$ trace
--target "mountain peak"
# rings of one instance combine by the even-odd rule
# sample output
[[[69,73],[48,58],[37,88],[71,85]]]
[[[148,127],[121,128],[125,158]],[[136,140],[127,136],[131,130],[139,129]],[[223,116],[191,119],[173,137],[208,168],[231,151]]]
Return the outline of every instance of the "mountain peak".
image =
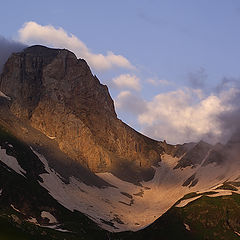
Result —
[[[154,170],[150,167],[160,161],[160,154],[162,150],[157,141],[148,138],[140,134],[119,120],[115,112],[113,101],[108,91],[107,86],[101,84],[97,77],[92,74],[90,69],[85,60],[81,59],[77,59],[73,53],[64,49],[53,49],[38,45],[24,49],[22,52],[13,55],[9,58],[4,67],[3,73],[0,77],[0,90],[12,99],[10,109],[18,118],[28,123],[32,126],[46,135],[52,137],[58,144],[60,149],[70,157],[95,172],[111,171],[118,175],[123,174],[122,167],[127,168],[131,173],[125,171],[125,177],[140,178],[144,175],[148,178],[153,175]]]
[[[76,55],[72,52],[66,49],[52,48],[47,47],[42,45],[34,45],[26,48],[21,52],[18,54],[26,54],[32,56],[34,56],[40,58],[52,58],[52,60],[58,56],[60,53],[61,55],[62,56],[71,56],[72,58],[77,60],[77,59]]]
[[[23,52],[28,53],[35,54],[39,56],[40,55],[46,55],[46,53],[57,53],[63,49],[59,49],[51,48],[41,45],[33,45],[29,47],[28,47],[23,50]]]
[[[40,45],[36,45],[26,48],[21,52],[13,55],[9,58],[3,70],[0,81],[0,90],[14,99],[14,105],[19,105],[14,108],[18,111],[18,115],[25,115],[24,118],[30,118],[31,113],[37,105],[41,98],[48,97],[57,102],[60,101],[68,101],[73,98],[75,107],[76,107],[80,104],[80,100],[74,99],[80,96],[84,99],[91,97],[91,101],[84,101],[85,109],[93,107],[93,105],[99,106],[99,109],[104,109],[109,111],[108,113],[115,115],[113,103],[106,86],[102,85],[97,78],[92,75],[91,71],[86,62],[82,59],[77,59],[73,53],[65,49],[53,49]]]

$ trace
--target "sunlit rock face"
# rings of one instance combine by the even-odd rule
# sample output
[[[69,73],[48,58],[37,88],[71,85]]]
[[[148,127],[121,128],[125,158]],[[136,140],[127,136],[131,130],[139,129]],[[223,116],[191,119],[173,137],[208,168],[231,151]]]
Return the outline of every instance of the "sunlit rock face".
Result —
[[[122,169],[128,166],[129,172],[133,172],[136,177],[140,179],[150,179],[153,175],[153,171],[150,167],[160,161],[160,155],[162,152],[162,148],[157,141],[152,140],[136,132],[117,118],[114,108],[113,102],[106,86],[101,84],[95,75],[93,76],[90,69],[87,64],[83,59],[77,59],[73,53],[67,50],[52,49],[41,46],[33,46],[11,56],[5,65],[0,81],[0,90],[13,99],[10,108],[15,115],[22,120],[29,121],[33,127],[39,130],[57,142],[61,150],[69,156],[90,169],[95,172],[113,172],[117,175],[121,175]],[[126,173],[126,177],[132,175]]]

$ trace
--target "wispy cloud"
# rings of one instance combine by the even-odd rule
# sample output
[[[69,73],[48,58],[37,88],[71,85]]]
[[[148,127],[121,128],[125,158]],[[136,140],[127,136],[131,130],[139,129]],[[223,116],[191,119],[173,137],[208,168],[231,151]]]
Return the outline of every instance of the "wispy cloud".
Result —
[[[201,89],[205,87],[206,81],[208,76],[204,68],[201,68],[193,72],[190,72],[188,75],[188,82],[191,87],[197,89],[201,88]]]
[[[217,94],[227,96],[225,101],[228,105],[232,106],[230,111],[226,112],[224,112],[218,116],[218,120],[221,122],[222,128],[223,129],[224,129],[225,138],[227,139],[232,136],[237,136],[239,140],[240,138],[240,104],[239,106],[240,100],[240,79],[230,77],[224,77],[221,83],[217,86],[216,91]],[[230,94],[228,94],[229,90],[227,89],[231,89]]]
[[[17,52],[22,50],[22,49],[26,47],[26,45],[20,43],[12,40],[9,40],[1,36],[0,37],[0,73],[1,73],[4,63],[6,62],[8,58],[13,52]]]
[[[83,58],[89,63],[91,67],[99,71],[108,70],[116,67],[121,68],[130,69],[134,69],[134,67],[129,61],[129,60],[121,55],[117,55],[110,51],[106,55],[93,53],[89,49],[84,42],[83,42],[73,34],[68,34],[62,27],[56,28],[51,25],[46,25],[44,26],[32,21],[25,23],[19,31],[19,39],[22,43],[31,45],[34,44],[41,44],[46,45],[51,47],[62,48],[66,48],[74,52],[79,58]]]
[[[146,105],[146,101],[145,101],[139,96],[133,94],[132,92],[128,91],[123,91],[119,93],[115,100],[115,103],[117,110],[123,111],[131,114],[138,115],[143,113],[147,110]]]
[[[171,85],[173,84],[169,81],[165,79],[157,79],[149,78],[145,81],[148,83],[154,86],[157,86],[162,85],[164,86]]]

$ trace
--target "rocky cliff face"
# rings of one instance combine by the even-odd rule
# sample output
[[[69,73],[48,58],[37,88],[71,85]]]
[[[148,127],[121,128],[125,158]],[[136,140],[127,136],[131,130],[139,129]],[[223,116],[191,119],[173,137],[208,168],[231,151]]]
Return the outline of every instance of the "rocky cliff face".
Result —
[[[0,91],[11,97],[10,110],[20,119],[29,122],[31,126],[39,130],[47,136],[57,142],[60,149],[70,157],[95,172],[103,172],[107,171],[122,175],[120,170],[128,165],[128,170],[133,172],[141,177],[147,177],[151,166],[160,161],[160,155],[164,149],[158,142],[141,135],[118,119],[115,112],[113,102],[109,94],[107,87],[101,84],[95,75],[93,76],[86,62],[82,59],[77,59],[73,53],[67,50],[52,49],[41,46],[32,46],[19,53],[13,54],[6,63],[0,78]]]

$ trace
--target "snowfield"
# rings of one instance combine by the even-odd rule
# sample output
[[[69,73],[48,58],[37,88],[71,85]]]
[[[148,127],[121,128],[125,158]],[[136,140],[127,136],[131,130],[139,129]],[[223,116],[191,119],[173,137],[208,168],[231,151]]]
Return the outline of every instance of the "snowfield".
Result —
[[[38,183],[46,188],[51,196],[55,198],[58,202],[71,211],[77,210],[83,213],[97,223],[103,228],[113,232],[125,231],[129,230],[136,231],[149,225],[174,205],[177,207],[184,207],[189,203],[199,198],[204,194],[210,197],[215,197],[225,195],[231,195],[234,190],[218,189],[227,181],[238,181],[240,174],[240,165],[238,161],[233,164],[217,165],[216,163],[204,164],[207,157],[203,159],[202,163],[194,167],[189,166],[184,168],[174,168],[177,164],[180,158],[175,158],[165,153],[161,157],[162,161],[160,162],[158,167],[154,167],[155,174],[152,180],[147,182],[141,182],[141,185],[136,185],[122,180],[110,173],[102,173],[96,174],[112,186],[101,188],[87,185],[74,177],[69,177],[69,184],[64,183],[61,176],[55,170],[50,168],[46,158],[31,148],[45,166],[46,173],[40,175],[43,181]],[[1,148],[0,151],[0,161],[4,163],[9,169],[25,177],[26,171],[22,169],[18,162],[14,157],[7,155],[6,150]],[[49,226],[42,226],[60,230],[57,220],[50,212],[43,211],[40,217],[49,219]],[[186,199],[180,200],[184,195],[190,193],[197,193]],[[30,218],[29,222],[38,224],[34,218]],[[19,211],[12,205],[11,205],[14,210]],[[238,189],[234,192],[240,193]],[[211,191],[211,195],[207,193]]]
[[[229,167],[218,165],[212,163],[206,166],[202,166],[203,162],[195,168],[190,167],[174,169],[179,159],[166,154],[162,155],[162,160],[159,164],[159,167],[155,167],[155,176],[151,181],[143,182],[141,187],[128,182],[123,181],[110,173],[99,173],[97,175],[115,187],[111,187],[99,188],[87,185],[73,177],[70,177],[70,183],[66,184],[61,180],[61,176],[52,169],[50,169],[46,158],[33,150],[43,163],[47,172],[41,175],[43,183],[39,182],[42,186],[46,188],[53,197],[62,205],[72,211],[77,210],[85,214],[105,229],[115,232],[130,230],[135,231],[145,227],[150,224],[164,213],[186,194],[191,192],[202,193],[210,191],[214,191],[217,185],[221,186],[224,181],[235,180],[240,174],[239,167]],[[193,175],[197,180],[197,184],[193,186],[183,186],[183,183]],[[202,196],[185,199],[178,203],[177,207],[182,207]],[[226,190],[216,190],[216,195],[208,195],[212,197],[216,196],[232,194],[232,191]],[[227,175],[231,172],[231,178]]]
[[[161,156],[162,160],[158,167],[154,167],[155,171],[155,175],[151,181],[141,183],[141,185],[135,185],[129,182],[123,181],[110,173],[102,173],[96,174],[112,186],[101,188],[87,185],[74,177],[70,177],[69,184],[64,183],[61,176],[55,170],[50,168],[45,157],[32,149],[32,150],[39,158],[45,167],[46,173],[40,175],[43,181],[38,183],[46,188],[51,196],[55,198],[58,202],[71,211],[77,210],[83,213],[89,217],[103,228],[115,232],[131,230],[136,231],[149,225],[168,210],[176,203],[176,207],[184,207],[189,203],[199,198],[204,194],[210,197],[214,197],[232,194],[232,190],[218,189],[227,181],[238,181],[240,174],[240,165],[238,161],[233,164],[217,165],[216,163],[204,164],[207,157],[203,159],[202,163],[194,167],[189,166],[184,168],[174,168],[177,164],[180,158],[175,158],[167,154]],[[14,157],[7,155],[6,150],[1,148],[0,151],[0,161],[4,163],[8,168],[25,177],[26,171],[22,169],[18,162]],[[49,219],[50,228],[58,229],[57,219],[49,212],[43,211],[40,217]],[[199,195],[180,200],[184,195],[194,192]],[[35,219],[29,219],[30,222],[36,222]],[[14,210],[19,211],[12,205],[11,205]],[[240,190],[234,191],[240,194]],[[205,193],[211,191],[211,194]]]
[[[18,162],[16,158],[13,157],[6,154],[6,149],[2,149],[0,146],[0,161],[7,165],[9,168],[13,170],[17,173],[23,176],[24,176],[25,173],[26,175],[26,171],[23,169],[21,167]]]
[[[43,218],[47,218],[48,219],[50,224],[53,223],[57,223],[57,221],[55,217],[50,213],[45,211],[42,211],[41,214],[42,219]]]

